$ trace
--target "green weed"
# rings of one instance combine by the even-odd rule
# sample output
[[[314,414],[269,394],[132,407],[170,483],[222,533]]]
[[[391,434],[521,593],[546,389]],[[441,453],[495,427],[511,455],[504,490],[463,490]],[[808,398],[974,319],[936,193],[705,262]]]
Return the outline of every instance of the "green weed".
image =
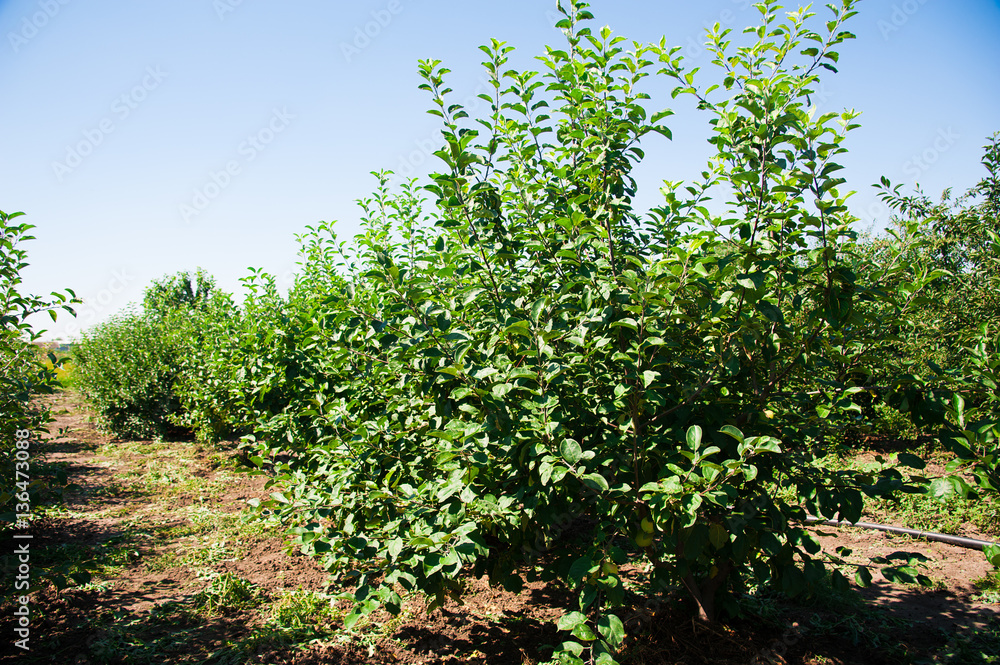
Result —
[[[994,619],[991,623],[980,629],[973,631],[964,631],[958,634],[950,633],[944,633],[940,636],[948,640],[947,645],[934,654],[932,658],[923,662],[936,664],[941,663],[952,665],[983,665],[1000,663],[1000,621]]]
[[[303,589],[284,592],[273,605],[268,624],[278,630],[290,635],[304,636],[322,633],[321,626],[328,630],[332,628],[332,624],[343,618],[345,611],[334,609],[330,596]]]
[[[951,496],[942,501],[928,495],[906,494],[890,499],[873,499],[868,501],[866,512],[875,518],[886,519],[896,524],[910,528],[956,535],[961,535],[965,530],[967,525],[971,525],[978,531],[985,534],[996,535],[1000,534],[1000,522],[996,500],[991,497],[964,499],[956,495]]]
[[[981,578],[974,580],[973,584],[980,593],[975,596],[975,601],[990,604],[1000,604],[1000,571],[995,570],[991,573]]]
[[[210,614],[223,614],[238,610],[249,608],[259,604],[264,596],[261,589],[251,582],[231,573],[224,573],[213,578],[204,590],[195,595],[193,599],[194,606],[203,611]]]

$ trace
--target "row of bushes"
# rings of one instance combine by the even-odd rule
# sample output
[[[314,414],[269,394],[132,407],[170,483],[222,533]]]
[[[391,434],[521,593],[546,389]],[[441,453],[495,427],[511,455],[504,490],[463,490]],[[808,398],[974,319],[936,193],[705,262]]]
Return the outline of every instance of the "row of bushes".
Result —
[[[942,436],[986,487],[997,488],[996,307],[996,137],[986,151],[990,176],[969,197],[932,206],[887,187],[886,198],[897,210],[895,233],[870,240],[856,234],[836,162],[857,114],[812,114],[808,102],[822,69],[833,69],[855,2],[840,0],[821,33],[813,32],[807,10],[783,14],[775,1],[765,1],[747,47],[733,50],[725,30],[711,32],[709,46],[723,74],[707,87],[665,43],[625,48],[607,29],[591,32],[586,2],[560,7],[567,45],[544,54],[545,74],[512,70],[502,41],[484,47],[491,111],[474,121],[450,99],[440,62],[421,62],[420,71],[443,125],[442,170],[423,188],[407,182],[393,191],[384,172],[372,197],[361,200],[363,233],[343,244],[325,222],[301,235],[302,269],[287,296],[266,273],[252,272],[240,307],[202,276],[181,275],[152,286],[142,310],[98,327],[78,348],[79,383],[99,408],[103,423],[121,436],[169,435],[170,427],[188,427],[206,441],[236,436],[255,447],[254,461],[274,473],[272,498],[264,507],[286,519],[301,545],[356,591],[348,624],[379,607],[399,611],[402,591],[427,593],[434,607],[461,593],[460,575],[470,570],[512,590],[520,586],[519,566],[546,554],[543,578],[562,581],[578,598],[558,623],[569,635],[556,656],[563,662],[613,662],[625,636],[616,608],[633,601],[617,568],[628,560],[648,563],[647,597],[679,592],[705,621],[736,611],[734,594],[765,584],[795,596],[827,579],[818,543],[799,523],[807,513],[856,521],[864,497],[928,489],[917,455],[902,455],[900,467],[879,472],[832,471],[815,462],[842,443],[873,396]],[[697,183],[665,183],[663,205],[641,218],[631,207],[637,188],[629,173],[644,154],[639,143],[655,133],[667,137],[666,112],[650,113],[641,80],[655,71],[677,80],[675,95],[692,95],[710,120],[717,152]],[[938,493],[971,491],[963,481],[948,479],[931,486]],[[974,321],[960,304],[969,294],[981,294]]]
[[[63,310],[73,315],[72,304],[77,301],[72,291],[41,297],[23,292],[21,271],[27,266],[27,251],[22,244],[35,238],[30,235],[32,225],[17,221],[22,214],[0,212],[0,477],[4,478],[0,490],[0,523],[18,524],[18,515],[30,514],[30,507],[39,503],[44,496],[58,496],[66,478],[44,478],[40,456],[36,454],[38,438],[52,419],[49,410],[36,398],[40,395],[51,394],[57,385],[57,370],[62,366],[52,353],[44,354],[35,343],[42,334],[28,323],[29,316],[48,311],[54,320],[57,312]]]
[[[230,300],[215,290],[213,279],[200,270],[194,274],[184,272],[154,283],[147,290],[141,309],[128,309],[84,334],[74,349],[73,366],[78,389],[87,397],[97,412],[99,426],[119,437],[136,439],[165,438],[183,431],[183,414],[179,397],[181,377],[200,346],[205,321],[222,320],[235,311]]]
[[[253,430],[257,411],[271,409],[275,397],[257,393],[255,384],[263,371],[273,380],[275,367],[265,363],[266,354],[286,315],[287,301],[279,296],[272,277],[262,274],[245,279],[249,295],[238,308],[230,295],[217,289],[213,278],[200,269],[194,273],[184,271],[154,282],[147,288],[142,306],[129,308],[83,334],[73,353],[74,381],[95,409],[99,427],[118,437],[133,439],[165,439],[192,434],[206,443],[217,443]]]

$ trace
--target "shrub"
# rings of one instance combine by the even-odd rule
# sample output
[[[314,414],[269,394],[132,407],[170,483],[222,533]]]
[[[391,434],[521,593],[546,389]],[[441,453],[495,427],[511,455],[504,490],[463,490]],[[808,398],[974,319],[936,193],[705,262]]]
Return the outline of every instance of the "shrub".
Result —
[[[229,294],[215,292],[198,304],[178,307],[161,319],[161,325],[180,341],[176,364],[177,375],[172,388],[180,406],[170,417],[171,422],[177,426],[193,431],[198,440],[208,443],[216,443],[234,434],[237,427],[231,408],[232,379],[242,368],[231,349],[241,345],[240,327],[244,319]],[[233,362],[219,361],[232,358]]]
[[[175,421],[193,427],[201,440],[213,442],[229,436],[249,435],[262,429],[282,438],[294,436],[296,424],[303,418],[287,411],[291,404],[298,405],[301,396],[309,393],[311,388],[301,380],[309,375],[314,362],[309,349],[303,347],[304,336],[301,326],[310,327],[309,310],[290,302],[279,294],[273,277],[262,272],[254,272],[243,281],[248,292],[242,307],[237,309],[227,300],[207,309],[196,318],[196,333],[189,337],[197,340],[185,355],[182,372],[175,387],[184,409]]]
[[[144,291],[143,308],[147,314],[164,319],[177,310],[202,310],[211,306],[214,297],[218,295],[214,278],[199,267],[194,274],[185,270],[155,281]]]
[[[874,374],[889,375],[900,365],[906,367],[889,402],[924,431],[932,430],[956,456],[947,466],[950,475],[932,480],[929,493],[943,500],[956,496],[967,498],[976,491],[995,495],[1000,489],[1000,354],[996,332],[1000,327],[1000,242],[997,219],[1000,208],[1000,134],[993,134],[984,148],[982,163],[988,174],[965,194],[953,198],[949,190],[936,203],[921,192],[906,197],[886,179],[881,180],[882,199],[895,211],[893,231],[886,237],[867,241],[859,254],[868,260],[868,265],[893,262],[900,266],[882,288],[896,291],[912,304],[916,315],[884,329],[892,333],[874,341],[872,347],[880,351],[872,355]],[[934,279],[921,290],[912,289],[912,279],[933,274]],[[988,560],[1000,567],[1000,547],[985,548]],[[965,480],[972,476],[976,488]]]
[[[954,197],[947,189],[937,203],[918,190],[914,195],[901,195],[901,187],[883,178],[879,186],[883,200],[893,212],[889,232],[860,242],[855,257],[857,271],[866,275],[885,270],[886,265],[896,263],[895,268],[879,287],[909,301],[919,314],[909,326],[905,320],[884,328],[891,334],[871,342],[882,346],[871,364],[873,374],[886,375],[879,367],[905,365],[911,374],[936,377],[939,385],[947,382],[946,374],[967,371],[974,365],[972,350],[979,341],[981,326],[995,327],[1000,321],[1000,238],[997,234],[997,211],[1000,207],[1000,135],[995,134],[984,148],[983,164],[988,175],[962,196]],[[911,279],[932,273],[936,276],[923,290],[912,289]]]
[[[229,422],[212,410],[222,389],[205,375],[207,351],[215,344],[227,344],[236,309],[229,295],[216,289],[214,279],[199,268],[194,274],[184,271],[156,280],[146,289],[142,309],[131,309],[86,333],[73,351],[79,387],[97,411],[100,425],[114,435],[125,438],[161,438],[194,430],[201,440],[216,441],[230,432]]]
[[[80,341],[74,348],[73,360],[79,389],[95,409],[99,426],[117,437],[133,439],[164,439],[173,431],[170,419],[179,410],[179,403],[173,392],[173,385],[178,373],[177,367],[181,346],[179,336],[170,334],[160,322],[132,308],[123,312],[81,335]]]
[[[266,505],[292,522],[303,546],[358,589],[348,625],[380,606],[399,612],[402,591],[428,593],[432,609],[461,594],[460,574],[470,570],[512,590],[522,584],[517,568],[545,552],[551,563],[540,575],[576,591],[578,602],[558,622],[572,637],[556,653],[561,662],[612,662],[625,634],[615,610],[629,600],[618,565],[637,558],[650,565],[648,595],[682,590],[705,621],[738,610],[731,594],[764,583],[796,596],[826,579],[819,543],[798,523],[807,513],[856,521],[865,495],[884,495],[905,485],[900,471],[827,470],[812,462],[826,454],[830,435],[858,411],[855,369],[885,316],[905,321],[911,307],[859,280],[849,261],[855,239],[836,160],[857,113],[812,114],[807,107],[821,68],[833,69],[855,2],[841,0],[822,34],[811,31],[806,9],[780,16],[775,1],[759,3],[763,23],[749,31],[752,43],[733,52],[726,31],[713,30],[708,43],[722,81],[702,89],[674,47],[635,44],[631,52],[606,27],[595,34],[581,23],[591,17],[582,1],[560,9],[567,47],[546,50],[544,75],[507,68],[510,46],[496,41],[485,47],[491,111],[471,124],[463,107],[451,102],[440,62],[423,61],[419,68],[443,126],[442,171],[423,189],[435,198],[435,212],[425,218],[420,191],[411,183],[390,194],[384,172],[374,197],[362,201],[364,231],[347,250],[322,228],[306,236],[325,263],[338,256],[347,280],[325,283],[311,316],[295,349],[311,351],[297,401],[274,418],[285,437],[262,440],[258,462],[275,464],[280,489]],[[642,219],[631,207],[637,189],[629,171],[644,155],[639,141],[653,134],[668,136],[667,111],[649,113],[640,83],[657,63],[711,118],[717,152],[696,184],[666,183],[664,204]],[[727,196],[719,213],[706,208],[709,192]],[[912,280],[917,292],[938,276],[930,274]],[[287,428],[288,419],[306,417],[308,427]],[[788,502],[773,491],[780,483],[795,498]]]
[[[33,225],[12,221],[24,213],[6,213],[0,210],[0,461],[0,472],[5,480],[4,490],[0,491],[0,520],[14,522],[16,512],[14,487],[34,497],[43,481],[30,473],[22,476],[31,480],[16,484],[16,471],[21,469],[14,458],[15,442],[25,438],[15,436],[19,431],[33,436],[42,432],[51,419],[47,410],[32,399],[37,395],[51,393],[57,384],[56,371],[61,365],[52,354],[45,357],[34,344],[44,331],[35,331],[26,320],[32,314],[48,311],[54,320],[58,309],[74,314],[71,305],[77,301],[72,291],[51,294],[49,299],[21,293],[21,270],[27,266],[27,252],[19,244],[34,239],[30,234]]]

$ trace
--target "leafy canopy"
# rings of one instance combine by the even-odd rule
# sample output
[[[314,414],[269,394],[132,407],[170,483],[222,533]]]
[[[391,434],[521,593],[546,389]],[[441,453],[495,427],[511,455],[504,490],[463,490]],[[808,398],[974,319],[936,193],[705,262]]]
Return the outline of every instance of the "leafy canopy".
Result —
[[[494,584],[518,590],[522,573],[563,582],[578,598],[558,625],[572,635],[556,653],[561,662],[613,662],[625,639],[619,609],[635,600],[617,566],[638,560],[650,570],[645,595],[683,592],[704,620],[737,610],[731,594],[764,583],[793,595],[806,592],[826,575],[817,542],[798,522],[808,514],[857,520],[864,495],[882,495],[903,487],[908,479],[895,468],[876,473],[828,470],[814,463],[829,450],[831,435],[858,411],[856,369],[886,313],[905,321],[913,307],[858,278],[850,256],[856,239],[837,162],[857,113],[817,113],[810,100],[822,70],[834,71],[856,2],[841,0],[817,33],[808,8],[784,14],[774,0],[758,3],[761,19],[738,48],[718,25],[707,36],[719,80],[704,87],[701,72],[686,69],[678,46],[629,43],[606,28],[592,32],[586,2],[559,7],[566,45],[542,55],[543,73],[509,68],[510,45],[496,40],[484,47],[488,111],[475,119],[451,99],[442,63],[424,60],[418,67],[442,127],[441,168],[423,188],[412,182],[390,192],[387,172],[362,206],[364,231],[348,246],[325,224],[301,238],[309,259],[287,324],[273,335],[288,340],[278,356],[283,373],[262,379],[258,395],[293,381],[305,394],[260,417],[257,462],[279,472],[268,508],[290,520],[304,551],[317,554],[342,580],[356,585],[354,620],[380,606],[398,612],[405,591],[430,594],[432,609],[461,594],[463,573],[486,574]],[[708,116],[716,152],[696,183],[665,183],[663,204],[641,217],[631,206],[637,186],[631,174],[652,134],[669,138],[668,110],[650,111],[643,78],[665,75]],[[913,278],[917,293],[941,274]]]

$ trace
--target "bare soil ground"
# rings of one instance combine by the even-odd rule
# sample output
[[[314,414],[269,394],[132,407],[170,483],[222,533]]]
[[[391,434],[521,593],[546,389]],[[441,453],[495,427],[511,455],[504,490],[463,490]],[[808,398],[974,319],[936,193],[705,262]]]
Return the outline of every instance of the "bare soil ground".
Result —
[[[13,542],[8,531],[0,533],[6,594],[0,609],[0,662],[81,664],[114,663],[254,663],[302,665],[316,663],[541,663],[562,639],[554,626],[565,590],[536,581],[517,594],[489,587],[483,579],[468,579],[465,601],[427,614],[420,599],[409,601],[400,617],[381,614],[349,631],[343,629],[344,602],[302,611],[303,592],[330,593],[326,573],[314,560],[290,549],[280,529],[257,521],[245,501],[265,495],[265,477],[240,473],[233,454],[185,442],[114,442],[93,428],[84,405],[74,393],[64,392],[50,398],[56,418],[49,437],[36,447],[36,463],[50,470],[62,465],[73,484],[61,505],[37,507],[32,525],[32,565],[39,569],[90,570],[91,583],[59,590],[47,583],[32,595],[30,653],[14,648],[11,591]],[[980,552],[861,530],[822,528],[820,538],[826,552],[849,546],[848,563],[857,564],[904,550],[927,556],[923,572],[935,583],[932,588],[893,585],[876,575],[876,584],[859,592],[866,602],[834,595],[793,602],[768,597],[747,599],[748,617],[712,629],[692,623],[679,607],[667,605],[653,614],[636,607],[622,615],[631,630],[625,663],[795,663],[822,664],[989,662],[1000,635],[1000,607],[971,583],[991,572]],[[240,602],[210,602],[220,582],[236,579],[248,593]],[[989,538],[970,527],[964,535]]]

